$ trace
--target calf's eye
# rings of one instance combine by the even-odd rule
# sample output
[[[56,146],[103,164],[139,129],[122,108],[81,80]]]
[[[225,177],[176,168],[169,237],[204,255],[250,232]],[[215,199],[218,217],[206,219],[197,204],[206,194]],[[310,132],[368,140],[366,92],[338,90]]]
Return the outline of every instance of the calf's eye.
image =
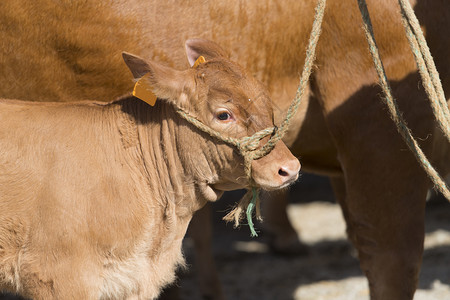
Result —
[[[217,119],[221,120],[222,121],[226,121],[231,120],[232,117],[231,117],[230,113],[223,111],[225,112],[221,112],[216,115]]]

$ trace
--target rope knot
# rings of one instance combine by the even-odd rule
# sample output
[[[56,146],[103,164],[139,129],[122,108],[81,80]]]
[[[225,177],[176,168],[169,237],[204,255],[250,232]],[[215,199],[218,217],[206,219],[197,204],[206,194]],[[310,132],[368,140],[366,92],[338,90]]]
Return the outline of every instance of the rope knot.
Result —
[[[256,151],[258,148],[261,140],[267,136],[269,135],[273,135],[275,131],[276,127],[272,127],[261,130],[255,133],[251,136],[244,137],[240,139],[238,144],[238,148],[241,153],[241,154],[245,156],[245,153],[252,152]]]
[[[242,153],[254,151],[258,148],[260,140],[252,138],[254,137],[252,136],[248,137],[245,137],[240,140],[238,147],[239,151]]]

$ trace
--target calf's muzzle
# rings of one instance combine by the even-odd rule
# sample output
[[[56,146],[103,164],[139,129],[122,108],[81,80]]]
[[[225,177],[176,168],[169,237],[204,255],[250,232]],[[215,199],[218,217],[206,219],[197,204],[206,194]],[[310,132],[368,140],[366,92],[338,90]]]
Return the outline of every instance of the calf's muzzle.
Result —
[[[301,166],[299,160],[293,155],[282,141],[279,141],[275,146],[271,152],[259,159],[252,161],[252,175],[253,179],[257,185],[266,190],[273,190],[286,187],[294,182],[298,179],[298,175]]]

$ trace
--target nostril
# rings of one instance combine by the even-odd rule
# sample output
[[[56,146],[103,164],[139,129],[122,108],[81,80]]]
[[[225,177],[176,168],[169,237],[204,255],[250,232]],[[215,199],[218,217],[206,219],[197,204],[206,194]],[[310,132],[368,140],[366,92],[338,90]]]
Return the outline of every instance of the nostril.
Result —
[[[285,177],[289,176],[289,173],[287,172],[282,168],[280,168],[278,172],[279,175],[283,177]]]

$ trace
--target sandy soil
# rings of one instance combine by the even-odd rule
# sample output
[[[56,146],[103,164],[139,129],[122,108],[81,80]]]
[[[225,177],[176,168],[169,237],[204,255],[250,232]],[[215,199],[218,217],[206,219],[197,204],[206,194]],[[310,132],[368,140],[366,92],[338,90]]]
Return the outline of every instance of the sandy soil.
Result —
[[[214,220],[215,232],[213,244],[216,261],[226,298],[230,300],[272,300],[276,299],[313,300],[362,300],[369,299],[369,295],[367,282],[360,269],[354,250],[347,240],[345,234],[345,226],[339,206],[335,203],[327,180],[320,177],[306,175],[291,191],[292,204],[288,207],[288,214],[295,228],[300,232],[302,240],[310,246],[310,252],[308,256],[292,257],[281,256],[271,253],[266,243],[267,238],[262,234],[257,238],[250,238],[248,228],[244,227],[234,231],[231,225],[226,225],[220,219],[224,215],[223,211],[233,200],[225,199],[215,205]],[[419,300],[450,299],[450,204],[441,198],[436,197],[427,204],[425,250],[419,286],[414,299]],[[201,299],[197,286],[196,270],[192,252],[192,242],[186,238],[185,251],[190,267],[178,283],[181,287],[181,300]],[[225,198],[237,197],[232,194]]]

